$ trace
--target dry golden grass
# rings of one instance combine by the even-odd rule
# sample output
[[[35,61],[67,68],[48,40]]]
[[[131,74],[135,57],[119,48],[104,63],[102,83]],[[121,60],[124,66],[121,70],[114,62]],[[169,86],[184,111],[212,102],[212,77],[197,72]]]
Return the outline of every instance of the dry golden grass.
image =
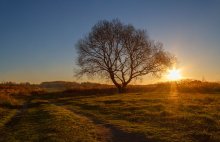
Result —
[[[115,89],[110,87],[104,88],[75,89],[62,92],[44,92],[39,93],[35,92],[34,95],[26,95],[23,100],[15,95],[7,96],[3,99],[10,101],[10,97],[14,97],[20,103],[19,107],[10,107],[6,105],[0,108],[0,134],[4,136],[0,138],[0,141],[61,141],[99,141],[102,133],[97,133],[97,124],[101,124],[112,131],[109,131],[113,134],[112,141],[122,141],[131,142],[136,141],[159,142],[220,142],[220,94],[218,91],[218,84],[196,82],[191,82],[191,85],[183,82],[173,82],[171,83],[165,83],[146,86],[132,86],[128,88],[128,92],[123,94],[117,94]],[[118,139],[124,136],[128,137],[124,139]],[[13,102],[11,106],[15,106]]]
[[[202,142],[207,141],[216,142],[220,141],[220,93],[184,93],[178,92],[177,86],[173,88],[171,83],[169,91],[154,90],[153,92],[148,92],[130,93],[109,95],[105,94],[90,95],[76,94],[59,94],[58,97],[50,98],[55,102],[63,106],[71,108],[76,112],[107,124],[110,124],[128,133],[144,135],[147,141],[176,142]]]
[[[220,98],[219,83],[215,83],[196,81],[182,81],[180,82],[174,82],[162,83],[145,86],[130,86],[127,93],[121,94],[116,94],[114,88],[101,88],[97,89],[95,88],[75,90],[70,90],[63,93],[57,93],[44,95],[44,98],[60,105],[61,106],[74,110],[76,112],[96,121],[99,121],[105,124],[109,124],[127,133],[140,135],[140,141],[144,135],[146,141],[155,141],[168,142],[172,141],[181,142],[193,142],[195,141],[200,142],[207,141],[216,142],[220,141]]]

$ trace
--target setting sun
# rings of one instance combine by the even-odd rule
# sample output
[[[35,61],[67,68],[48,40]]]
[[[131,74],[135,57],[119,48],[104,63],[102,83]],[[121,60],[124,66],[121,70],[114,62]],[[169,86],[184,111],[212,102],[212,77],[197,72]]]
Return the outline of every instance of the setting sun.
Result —
[[[173,81],[174,81],[178,80],[182,78],[182,76],[179,69],[172,68],[174,69],[169,70],[167,75],[167,79]]]

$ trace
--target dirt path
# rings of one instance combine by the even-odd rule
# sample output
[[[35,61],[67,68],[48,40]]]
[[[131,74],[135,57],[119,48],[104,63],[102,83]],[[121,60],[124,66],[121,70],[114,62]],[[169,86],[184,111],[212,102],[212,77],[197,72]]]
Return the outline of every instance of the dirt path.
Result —
[[[15,125],[15,123],[17,123],[23,116],[28,107],[29,102],[30,104],[31,99],[28,99],[22,106],[20,109],[18,109],[17,113],[12,117],[10,121],[6,123],[4,127],[13,127],[11,126]]]
[[[11,119],[8,123],[6,123],[4,127],[1,131],[0,134],[4,137],[0,137],[0,141],[13,141],[18,137],[27,137],[36,135],[38,138],[38,127],[36,126],[41,125],[41,124],[35,121],[37,120],[31,118],[40,117],[35,115],[32,116],[29,109],[35,107],[33,108],[39,109],[33,105],[37,105],[30,102],[35,98],[29,99],[28,99]],[[48,102],[48,106],[50,104],[61,107],[73,113],[79,117],[83,119],[85,119],[93,124],[94,124],[96,133],[97,133],[98,141],[103,142],[148,142],[144,136],[139,134],[131,133],[126,132],[113,125],[107,123],[100,120],[89,114],[86,114],[82,112],[77,111],[57,103]],[[33,140],[36,138],[32,137],[34,138],[27,139],[31,140]],[[22,140],[24,138],[18,138]],[[31,119],[28,118],[30,117]]]
[[[93,117],[92,115],[88,114],[84,114],[76,111],[70,108],[66,108],[65,106],[59,105],[60,106],[65,107],[65,109],[67,109],[71,111],[75,114],[76,114],[81,117],[83,117],[90,120],[93,124],[95,124],[97,129],[96,129],[98,134],[100,135],[100,138],[102,142],[150,142],[149,139],[148,141],[144,135],[142,135],[134,133],[129,133],[122,130],[117,127],[113,126],[115,125],[108,124],[98,119]],[[59,104],[55,104],[57,105]]]
[[[94,120],[94,119],[92,120],[95,125],[96,123],[96,125],[108,130],[109,131],[110,141],[111,142],[148,142],[145,137],[139,134],[131,133],[126,132],[110,124],[105,124],[105,123],[98,120]]]
[[[17,112],[13,115],[15,116],[12,116],[8,122],[1,128],[0,133],[1,137],[0,135],[0,142],[11,141],[15,141],[9,138],[13,135],[14,135],[14,131],[16,131],[15,126],[19,124],[20,124],[21,120],[25,117],[24,116],[26,113],[28,106],[29,102],[30,104],[30,99],[28,99],[23,105],[18,108],[17,107]]]

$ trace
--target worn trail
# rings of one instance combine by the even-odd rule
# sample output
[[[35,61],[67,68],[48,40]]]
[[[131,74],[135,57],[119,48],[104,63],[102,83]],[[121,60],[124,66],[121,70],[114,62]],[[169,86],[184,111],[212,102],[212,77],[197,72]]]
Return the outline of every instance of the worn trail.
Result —
[[[62,142],[78,140],[82,141],[107,142],[147,142],[146,138],[140,134],[130,133],[124,131],[117,127],[102,121],[89,114],[84,113],[70,108],[64,105],[57,103],[50,102],[49,100],[42,99],[38,97],[36,99],[34,96],[28,100],[24,104],[11,119],[11,120],[2,127],[0,133],[0,142],[27,141],[58,141]],[[94,135],[87,134],[91,132],[96,134]],[[89,137],[87,138],[84,139],[83,137]],[[87,131],[83,133],[82,131]],[[90,129],[90,125],[92,126]]]
[[[69,110],[78,115],[81,117],[83,117],[90,120],[92,123],[96,125],[96,129],[98,130],[98,134],[100,134],[101,139],[102,137],[103,142],[150,142],[150,140],[147,140],[145,136],[139,134],[126,132],[115,126],[111,124],[107,123],[104,122],[96,118],[90,114],[83,113],[67,107],[63,106],[64,108]],[[61,104],[55,104],[61,106],[63,105]]]

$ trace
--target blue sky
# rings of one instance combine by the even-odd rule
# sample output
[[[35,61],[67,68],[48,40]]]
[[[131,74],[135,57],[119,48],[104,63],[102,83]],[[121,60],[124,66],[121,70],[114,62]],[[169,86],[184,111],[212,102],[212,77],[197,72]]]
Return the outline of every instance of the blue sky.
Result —
[[[110,20],[116,18],[120,19],[125,24],[129,23],[140,29],[146,29],[151,39],[160,41],[164,44],[164,48],[177,56],[179,62],[177,66],[182,69],[183,76],[190,78],[200,79],[204,76],[206,80],[215,81],[220,81],[220,68],[219,64],[220,58],[220,14],[220,0],[185,0],[181,1],[173,0],[117,0],[80,0],[78,1],[68,0],[2,0],[0,2],[0,81],[32,82],[37,83],[44,81],[61,80],[74,81],[73,72],[74,64],[76,57],[75,45],[77,41],[88,33],[93,25],[98,21],[105,19]]]

